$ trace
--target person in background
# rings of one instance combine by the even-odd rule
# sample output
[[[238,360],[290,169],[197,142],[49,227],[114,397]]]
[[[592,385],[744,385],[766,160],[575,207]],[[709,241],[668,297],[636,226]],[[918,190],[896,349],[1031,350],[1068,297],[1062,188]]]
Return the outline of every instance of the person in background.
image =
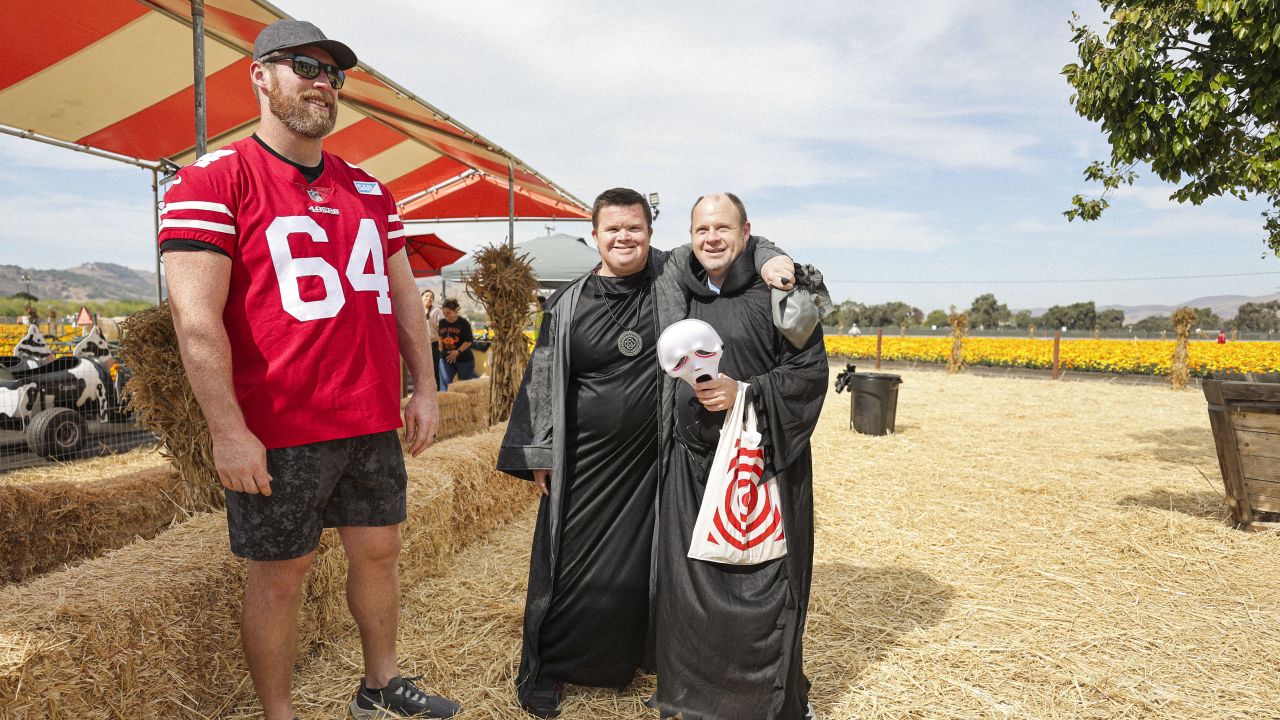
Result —
[[[474,353],[470,350],[474,340],[472,328],[468,320],[459,314],[460,305],[456,299],[445,299],[442,305],[443,319],[437,324],[442,355],[440,366],[441,385],[445,389],[455,378],[464,380],[476,378]]]
[[[1226,344],[1227,338],[1224,330],[1220,330],[1217,336],[1216,340],[1217,344]]]
[[[435,294],[433,290],[428,289],[421,294],[427,329],[427,336],[432,350],[432,363],[436,373],[437,390],[443,391],[445,386],[440,379],[441,372],[440,367],[442,356],[438,325],[443,316],[440,308],[434,307]]]
[[[535,305],[536,309],[533,313],[532,318],[532,336],[535,343],[537,342],[541,329],[542,320],[545,313],[546,298],[539,294]]]

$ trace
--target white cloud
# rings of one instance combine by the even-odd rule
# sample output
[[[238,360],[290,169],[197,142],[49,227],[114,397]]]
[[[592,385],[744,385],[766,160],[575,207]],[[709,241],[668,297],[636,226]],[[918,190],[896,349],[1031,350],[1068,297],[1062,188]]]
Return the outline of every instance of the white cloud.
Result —
[[[819,251],[827,257],[839,257],[856,250],[894,250],[912,252],[928,252],[954,243],[956,239],[922,214],[881,208],[826,204],[810,204],[789,213],[760,215],[751,217],[753,231],[775,240],[789,250],[795,247],[797,257],[803,257],[806,251]]]
[[[899,166],[1030,170],[1034,164],[1030,151],[1043,141],[1035,123],[1025,120],[1043,113],[1037,100],[1048,93],[1065,105],[1065,83],[1055,75],[1069,55],[1060,46],[1029,36],[1019,22],[1025,7],[1013,1],[885,4],[874,10],[846,2],[813,2],[801,13],[777,3],[745,2],[732,7],[656,1],[640,9],[577,0],[547,6],[489,0],[472,3],[461,13],[430,5],[375,3],[360,17],[340,16],[368,61],[451,112],[473,123],[480,132],[512,148],[532,165],[583,195],[617,184],[657,184],[696,188],[729,185],[745,190],[772,185],[817,185],[863,180],[892,170],[882,156],[898,159]],[[382,20],[393,13],[399,19],[392,29]],[[1064,9],[1058,34],[1066,36]]]
[[[152,216],[147,203],[135,204],[89,198],[67,193],[0,196],[0,216],[7,219],[0,240],[0,250],[6,263],[39,268],[64,268],[91,261],[108,261],[136,268],[152,268],[154,264],[154,241]]]

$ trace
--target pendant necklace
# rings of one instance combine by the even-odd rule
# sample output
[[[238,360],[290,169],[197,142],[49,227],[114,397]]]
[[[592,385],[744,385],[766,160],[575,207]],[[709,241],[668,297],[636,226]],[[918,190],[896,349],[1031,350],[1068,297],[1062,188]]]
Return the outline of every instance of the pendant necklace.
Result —
[[[639,354],[643,348],[643,341],[641,335],[632,328],[638,325],[643,312],[643,299],[638,305],[636,322],[630,327],[625,326],[616,318],[606,295],[602,289],[603,281],[599,280],[599,275],[592,275],[596,282],[595,287],[596,296],[601,300],[605,307],[611,321],[622,330],[617,342],[618,349],[625,357],[633,357]],[[642,285],[631,292],[628,296],[643,289]]]

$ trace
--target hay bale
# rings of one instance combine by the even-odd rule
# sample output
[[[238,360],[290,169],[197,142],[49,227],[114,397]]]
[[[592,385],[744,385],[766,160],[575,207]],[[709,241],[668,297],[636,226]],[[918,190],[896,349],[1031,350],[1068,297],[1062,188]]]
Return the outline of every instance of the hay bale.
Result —
[[[7,471],[0,475],[0,486],[45,482],[53,480],[82,481],[88,478],[104,478],[117,476],[131,472],[172,466],[157,451],[157,446],[149,445],[118,453],[68,461],[55,461],[50,463]]]
[[[449,386],[448,393],[461,393],[472,396],[485,398],[486,404],[491,384],[491,377],[486,375],[475,379],[456,381]]]
[[[449,467],[453,480],[453,496],[451,517],[455,551],[461,549],[496,526],[504,524],[520,512],[536,502],[538,494],[532,483],[516,481],[494,469],[498,452],[505,432],[505,422],[484,434],[474,436],[468,445],[460,446],[467,452],[455,453]],[[411,459],[407,463],[417,462],[421,459]],[[433,458],[432,464],[439,461]]]
[[[436,441],[438,442],[451,438],[480,432],[488,428],[487,394],[482,396],[472,392],[446,392],[437,394],[440,420]],[[466,381],[466,383],[482,383],[478,380]],[[483,387],[487,389],[487,379]],[[407,398],[402,401],[402,405],[407,402]],[[459,386],[464,383],[454,383]]]
[[[0,581],[15,582],[127,545],[138,538],[151,538],[176,521],[184,520],[194,513],[212,509],[204,493],[196,491],[172,467],[165,465],[98,480],[80,481],[58,480],[0,486]]]
[[[155,465],[153,460],[142,470],[89,481],[92,473],[78,472],[76,462],[57,466],[56,479],[39,479],[39,475],[27,474],[25,483],[0,483],[0,582],[18,582],[65,565],[99,555],[104,551],[121,548],[139,538],[150,539],[177,520],[181,521],[198,512],[218,509],[222,502],[214,503],[202,483],[189,483],[169,464]],[[474,396],[487,388],[487,381],[466,381],[475,384],[468,392],[439,394],[441,424],[437,443],[456,436],[475,434],[487,428],[487,402]]]
[[[216,717],[252,693],[239,646],[238,619],[245,564],[227,551],[225,515],[212,512],[193,519],[152,540],[143,541],[74,568],[0,591],[0,718],[199,718]],[[409,588],[429,575],[440,572],[455,549],[532,503],[531,486],[493,470],[504,427],[483,434],[444,442],[405,462],[410,474],[409,517],[403,528],[402,585]],[[353,628],[343,597],[345,562],[334,531],[326,531],[305,591],[299,636],[300,658],[304,658],[332,637]]]
[[[223,502],[223,495],[212,454],[212,444],[206,421],[185,374],[169,306],[166,302],[131,315],[121,324],[122,359],[134,374],[128,385],[128,403],[138,422],[156,434],[163,442],[162,452],[194,487],[203,489],[207,504],[219,507]]]

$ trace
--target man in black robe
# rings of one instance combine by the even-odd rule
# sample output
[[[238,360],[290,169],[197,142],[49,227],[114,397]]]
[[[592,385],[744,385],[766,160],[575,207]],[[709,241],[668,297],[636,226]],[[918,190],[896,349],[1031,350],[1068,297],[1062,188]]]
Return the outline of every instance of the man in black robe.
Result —
[[[755,248],[744,208],[736,196],[726,194],[703,197],[693,206],[691,229],[694,256],[680,267],[679,279],[691,298],[687,316],[712,324],[725,344],[718,378],[699,383],[696,390],[683,381],[670,380],[676,386],[674,424],[663,445],[665,468],[659,503],[658,539],[655,548],[657,690],[653,700],[664,718],[678,715],[685,720],[798,720],[812,716],[802,662],[802,638],[807,612],[813,553],[812,469],[810,442],[825,397],[828,369],[820,325],[800,348],[792,346],[773,324],[769,290],[752,271],[749,260]],[[745,567],[688,559],[687,555],[725,412],[734,406],[739,380],[749,383],[747,400],[755,406],[765,453],[765,479],[777,475],[787,556]]]
[[[653,650],[650,629],[651,561],[659,464],[659,439],[670,418],[671,399],[655,354],[659,330],[684,316],[688,301],[672,269],[693,255],[687,246],[668,253],[649,249],[653,216],[642,195],[620,187],[600,194],[593,207],[593,235],[601,255],[601,266],[553,293],[546,303],[542,325],[512,412],[497,464],[499,470],[536,482],[543,494],[533,537],[521,663],[516,682],[521,706],[539,718],[559,715],[562,683],[602,687],[625,687]],[[761,237],[756,255],[762,277],[780,286],[790,285],[793,269],[790,261]]]

